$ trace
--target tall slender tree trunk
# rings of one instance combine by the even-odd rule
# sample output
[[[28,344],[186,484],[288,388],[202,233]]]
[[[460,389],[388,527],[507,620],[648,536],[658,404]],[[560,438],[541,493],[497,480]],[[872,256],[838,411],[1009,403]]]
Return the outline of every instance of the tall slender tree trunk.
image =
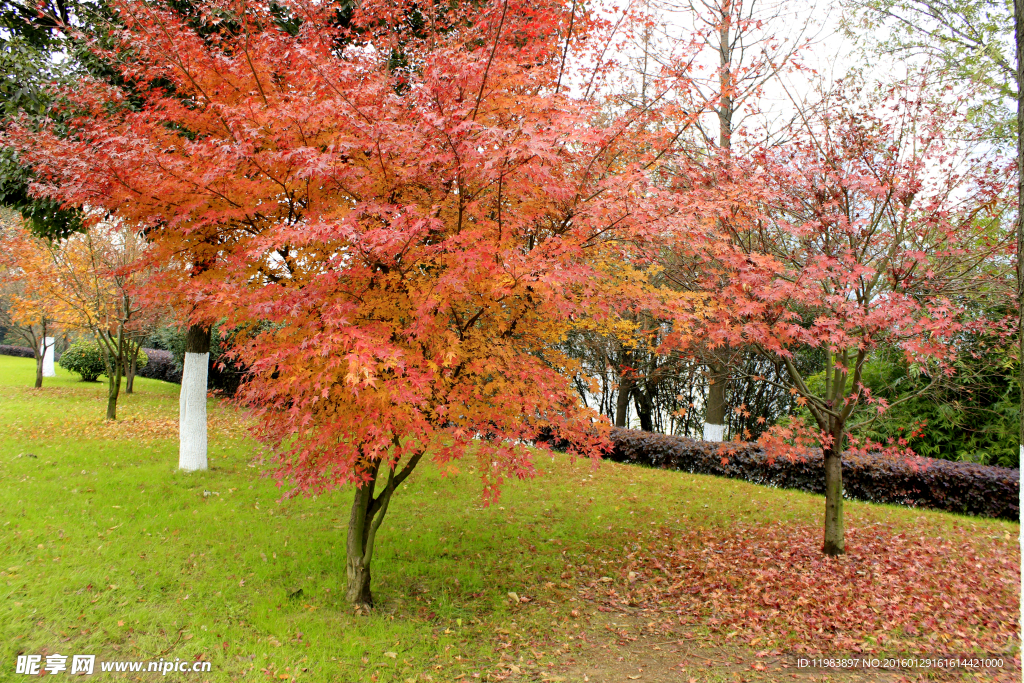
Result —
[[[703,437],[705,441],[721,442],[725,440],[725,427],[726,404],[727,399],[726,390],[728,374],[728,368],[724,365],[715,363],[709,366],[710,373],[709,380],[710,384],[708,392]]]
[[[43,371],[44,355],[39,343],[37,340],[34,344],[33,352],[36,363],[36,374],[34,388],[41,388],[43,383]]]
[[[635,407],[641,424],[641,430],[649,432],[654,431],[653,418],[654,407],[653,406],[653,399],[650,394],[637,388],[633,390]]]
[[[727,157],[731,156],[733,120],[736,106],[735,99],[736,84],[733,79],[733,53],[734,41],[732,9],[734,5],[732,0],[724,0],[718,6],[720,23],[719,28],[719,102],[717,108],[720,127],[718,145]],[[730,355],[725,353],[726,363],[713,362],[709,365],[710,383],[707,400],[703,437],[704,441],[719,442],[725,441],[726,423],[728,364]]]
[[[626,428],[626,421],[630,397],[632,393],[635,381],[628,373],[624,373],[620,378],[618,388],[616,403],[615,422],[615,427],[622,428]]]
[[[207,447],[207,420],[206,411],[209,352],[211,340],[211,327],[197,324],[188,328],[186,335],[184,364],[179,402],[179,468],[187,471],[204,470],[208,469]]]
[[[833,442],[823,449],[825,477],[825,523],[823,551],[826,555],[835,556],[845,554],[844,526],[843,515],[843,494],[842,463],[841,458],[844,434],[842,428],[833,431]]]
[[[1017,112],[1016,130],[1017,164],[1018,175],[1016,232],[1017,244],[1017,288],[1019,328],[1018,334],[1019,346],[1018,366],[1019,370],[1018,382],[1019,386],[1019,430],[1020,464],[1024,467],[1024,0],[1014,0],[1016,60]],[[1024,502],[1024,487],[1020,493]]]

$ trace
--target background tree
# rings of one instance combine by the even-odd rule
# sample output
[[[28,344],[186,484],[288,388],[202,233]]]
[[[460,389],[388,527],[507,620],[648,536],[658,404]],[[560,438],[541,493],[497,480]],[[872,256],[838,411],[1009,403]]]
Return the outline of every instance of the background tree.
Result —
[[[129,359],[131,324],[142,308],[134,292],[140,275],[129,267],[139,261],[146,246],[138,234],[107,223],[96,222],[83,233],[75,233],[61,241],[35,237],[26,230],[17,231],[10,243],[12,253],[17,254],[20,267],[15,280],[31,288],[38,299],[44,302],[54,319],[66,329],[83,331],[93,335],[100,349],[108,379],[107,419],[116,419],[116,407],[125,365]],[[25,311],[21,315],[35,315],[33,305],[27,301],[15,301],[15,310]]]
[[[0,97],[0,131],[6,126],[6,122],[20,117],[29,120],[38,120],[51,114],[52,97],[50,85],[55,82],[69,82],[83,71],[80,46],[85,36],[104,24],[102,3],[85,0],[59,0],[27,3],[4,0],[0,4]],[[28,188],[34,178],[30,168],[21,163],[13,149],[3,146],[0,150],[0,205],[16,209],[26,218],[36,235],[60,238],[81,229],[81,210],[77,207],[67,207],[54,200],[32,196]]]
[[[790,146],[765,155],[764,173],[750,179],[769,182],[774,190],[761,201],[775,208],[745,226],[751,250],[740,249],[741,240],[729,239],[718,258],[731,283],[718,299],[720,316],[709,316],[711,333],[734,343],[749,343],[767,358],[783,364],[787,371],[790,388],[815,419],[815,438],[824,451],[826,502],[824,552],[832,555],[844,553],[841,456],[851,429],[858,429],[878,416],[858,417],[867,405],[884,411],[886,402],[870,394],[864,375],[869,360],[880,347],[899,348],[907,362],[935,382],[952,368],[966,332],[992,327],[989,321],[972,316],[962,299],[986,294],[1005,295],[1007,279],[999,270],[1013,246],[1005,231],[992,230],[1010,184],[1010,167],[973,150],[970,157],[949,140],[954,132],[948,103],[934,101],[920,88],[890,88],[885,99],[859,104],[864,95],[858,88],[839,90],[823,100],[816,124]],[[823,385],[816,388],[793,362],[794,350],[804,347],[819,349],[825,354]]]
[[[667,1],[658,4],[667,11],[680,15],[684,25],[692,23],[689,35],[667,36],[671,51],[661,59],[667,69],[691,69],[696,64],[703,67],[703,76],[686,81],[691,91],[678,93],[694,108],[706,115],[697,120],[698,141],[688,149],[691,160],[706,165],[706,182],[715,185],[722,170],[721,163],[730,164],[734,158],[746,155],[752,148],[747,141],[748,136],[762,139],[783,133],[787,126],[775,131],[767,119],[781,116],[762,107],[765,87],[780,76],[800,68],[799,53],[808,43],[812,13],[805,10],[798,16],[784,3],[755,0],[692,0],[682,3]],[[705,441],[725,440],[730,419],[743,414],[742,402],[730,401],[729,387],[750,396],[751,385],[743,380],[741,367],[750,355],[745,349],[716,344],[700,349],[708,372],[702,435]],[[679,288],[692,289],[692,283],[680,281],[680,276],[688,270],[677,262],[681,255],[666,252],[666,263]],[[689,189],[684,181],[679,188],[685,193]],[[718,220],[729,220],[728,214],[722,214]],[[742,437],[742,430],[732,433]]]
[[[5,337],[14,337],[32,349],[36,365],[35,389],[43,386],[46,340],[50,338],[49,349],[53,354],[53,340],[58,329],[54,304],[46,295],[47,283],[38,280],[50,276],[42,263],[32,263],[32,255],[18,252],[18,238],[21,233],[20,218],[13,218],[0,224],[0,238],[7,247],[0,257],[0,325],[5,331]]]
[[[972,117],[994,143],[1017,149],[1016,225],[1018,338],[1017,363],[1019,460],[1024,463],[1024,268],[1020,256],[1024,251],[1024,3],[1020,0],[958,0],[951,2],[939,2],[935,0],[848,0],[847,4],[855,20],[849,24],[852,32],[870,36],[883,26],[891,31],[880,40],[868,43],[877,51],[893,53],[903,57],[920,54],[933,59],[953,85],[968,83],[979,85],[978,95],[971,104]]]
[[[0,41],[0,55],[7,72],[0,86],[4,122],[18,118],[23,126],[46,119],[52,123],[62,116],[72,116],[66,102],[54,103],[53,83],[68,84],[84,74],[113,83],[127,92],[128,106],[141,102],[136,90],[147,85],[134,79],[130,73],[108,62],[107,42],[118,19],[104,0],[50,0],[36,4],[6,0],[0,3],[0,25],[4,28]],[[0,203],[16,208],[29,220],[35,234],[57,239],[82,230],[82,207],[35,195],[28,190],[35,177],[30,168],[20,162],[14,149],[0,146]],[[209,321],[204,321],[187,337],[189,357],[182,377],[179,455],[179,467],[188,470],[207,468],[205,399],[209,361]],[[204,14],[191,2],[170,1],[163,6],[180,15],[198,34],[209,38],[235,29],[225,13]],[[140,347],[128,339],[127,392],[132,393],[134,377],[132,359],[137,358]],[[285,11],[278,6],[276,24],[295,29]],[[120,52],[119,59],[130,61],[132,56]],[[181,314],[187,318],[191,311],[186,305]],[[335,21],[344,21],[343,11]]]

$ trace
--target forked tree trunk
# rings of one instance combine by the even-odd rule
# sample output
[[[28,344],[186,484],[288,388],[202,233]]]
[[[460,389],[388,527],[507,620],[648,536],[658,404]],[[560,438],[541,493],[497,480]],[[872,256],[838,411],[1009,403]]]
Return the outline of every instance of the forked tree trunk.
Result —
[[[721,442],[725,440],[726,389],[728,370],[724,365],[714,364],[709,366],[710,374],[709,380],[710,384],[708,394],[703,437],[705,441]]]
[[[347,580],[346,601],[358,606],[372,607],[373,599],[371,588],[371,570],[370,563],[373,556],[367,557],[366,548],[369,533],[372,527],[372,516],[369,511],[372,503],[375,478],[357,489],[351,510],[347,541],[347,559],[346,568]]]
[[[823,551],[826,555],[837,556],[845,553],[843,510],[843,487],[841,462],[842,436],[832,445],[824,450],[825,490],[825,522]]]
[[[369,480],[356,489],[350,516],[346,548],[347,554],[346,569],[347,579],[346,600],[359,608],[371,608],[374,602],[371,590],[371,565],[376,534],[383,520],[395,489],[410,475],[423,454],[419,453],[411,457],[404,469],[399,474],[393,469],[389,469],[388,480],[383,490],[374,498],[374,491],[378,477],[380,461],[375,462],[371,467]]]
[[[114,352],[115,355],[113,359],[104,358],[108,376],[108,390],[107,419],[112,420],[116,420],[116,414],[117,402],[119,395],[122,377],[124,342],[123,330],[120,330],[118,336]]]
[[[207,326],[193,324],[186,333],[184,363],[179,402],[179,468],[186,471],[204,470],[208,469],[206,400],[211,329]]]
[[[130,355],[130,359],[126,365],[125,370],[125,389],[127,394],[133,394],[133,385],[135,376],[137,372],[137,362],[139,354],[141,351],[141,343],[133,343]]]
[[[41,388],[43,383],[43,354],[39,352],[39,349],[36,349],[34,354],[36,362],[36,374],[34,388]]]

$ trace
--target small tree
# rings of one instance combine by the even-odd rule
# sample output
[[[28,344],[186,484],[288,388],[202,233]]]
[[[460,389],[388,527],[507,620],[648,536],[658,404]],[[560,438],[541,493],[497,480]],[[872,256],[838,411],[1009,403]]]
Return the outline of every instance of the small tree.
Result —
[[[866,362],[880,345],[899,349],[916,372],[936,378],[949,371],[966,332],[987,322],[973,318],[968,301],[1009,295],[1012,287],[1007,269],[1012,248],[1003,212],[1011,175],[1007,160],[967,154],[952,141],[955,106],[930,100],[925,88],[893,88],[881,97],[866,98],[859,88],[840,88],[823,101],[816,120],[789,148],[765,155],[761,172],[746,176],[764,204],[743,227],[742,241],[732,235],[719,252],[717,262],[730,276],[730,284],[716,294],[719,308],[708,324],[712,334],[731,342],[752,344],[762,355],[785,366],[791,390],[815,419],[814,439],[823,448],[826,498],[824,552],[831,555],[844,554],[842,458],[850,430],[867,407],[883,412],[886,403],[872,396],[862,380]],[[816,390],[793,360],[794,352],[809,346],[825,353],[824,383]],[[908,401],[927,389],[928,385],[899,401]]]
[[[35,388],[42,388],[47,351],[53,355],[53,340],[59,327],[56,321],[56,312],[53,301],[47,297],[46,290],[52,275],[40,253],[32,250],[25,252],[20,248],[21,240],[25,233],[19,218],[0,223],[0,237],[7,247],[0,256],[0,326],[32,348],[36,365]]]
[[[96,341],[108,380],[107,419],[116,419],[116,407],[126,362],[132,321],[142,309],[134,290],[141,275],[131,268],[140,258],[145,248],[141,235],[109,223],[93,222],[86,231],[58,240],[39,239],[22,228],[15,236],[15,253],[19,254],[18,280],[31,287],[53,312],[52,316],[68,329],[76,329],[90,333]]]

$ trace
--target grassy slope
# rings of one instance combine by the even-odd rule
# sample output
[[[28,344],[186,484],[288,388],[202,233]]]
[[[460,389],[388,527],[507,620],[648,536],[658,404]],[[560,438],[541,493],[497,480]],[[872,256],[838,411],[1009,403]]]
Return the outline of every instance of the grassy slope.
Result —
[[[580,576],[609,574],[643,528],[713,528],[741,521],[819,524],[822,505],[820,497],[700,476],[539,457],[537,479],[508,483],[499,505],[484,509],[469,460],[459,476],[448,476],[433,465],[421,467],[401,489],[378,536],[374,589],[382,608],[369,617],[353,615],[343,602],[344,534],[351,492],[283,500],[273,480],[261,476],[260,448],[247,438],[234,410],[211,400],[210,472],[187,475],[177,472],[176,386],[138,378],[134,396],[122,396],[117,426],[104,424],[105,385],[79,383],[61,370],[39,390],[32,390],[33,360],[0,356],[0,585],[0,660],[6,668],[18,653],[98,654],[99,659],[209,659],[213,669],[202,681],[288,679],[325,681],[452,680],[460,674],[497,673],[500,654],[526,652],[542,666],[555,655],[548,646],[583,630],[591,607],[573,598]],[[847,519],[932,528],[937,536],[963,517],[848,502]],[[1000,521],[969,520],[982,538],[1017,536],[1018,525]],[[530,604],[512,607],[508,591],[532,598]]]

